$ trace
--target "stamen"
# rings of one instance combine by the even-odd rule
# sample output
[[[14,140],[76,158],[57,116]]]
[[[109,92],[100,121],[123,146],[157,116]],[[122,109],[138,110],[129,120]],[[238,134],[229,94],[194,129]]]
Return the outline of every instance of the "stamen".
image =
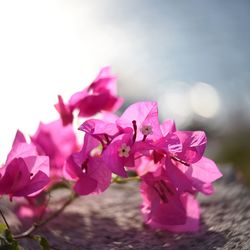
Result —
[[[153,189],[156,191],[160,198],[163,203],[167,203],[168,201],[169,194],[170,195],[174,195],[174,193],[167,185],[164,181],[160,180],[161,181],[158,181],[154,184]]]
[[[189,167],[191,165],[185,161],[184,161],[180,159],[175,156],[171,156],[171,160],[172,159],[183,164],[184,164],[184,165]]]
[[[137,134],[137,125],[135,120],[132,121],[134,131],[133,138],[133,142],[137,141],[136,140]]]
[[[107,134],[104,134],[105,139],[108,146],[110,144],[110,140]]]

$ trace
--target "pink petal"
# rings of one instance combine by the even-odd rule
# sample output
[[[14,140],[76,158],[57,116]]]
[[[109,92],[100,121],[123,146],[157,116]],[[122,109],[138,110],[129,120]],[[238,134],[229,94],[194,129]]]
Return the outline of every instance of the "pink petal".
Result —
[[[165,136],[170,133],[176,132],[176,126],[174,121],[172,120],[168,120],[170,119],[166,120],[161,124],[161,129],[163,136]]]
[[[17,196],[34,196],[41,192],[46,186],[49,182],[50,180],[48,176],[44,173],[42,171],[38,171],[36,175],[33,176],[33,177],[27,185],[22,189],[21,189],[14,194]]]
[[[97,185],[97,181],[90,177],[84,174],[78,179],[74,187],[75,192],[81,195],[87,195],[91,193],[96,189]]]
[[[49,158],[48,156],[32,156],[24,158],[24,160],[30,172],[34,175],[40,171],[41,171],[48,176],[50,175],[50,171]]]
[[[122,143],[118,141],[114,142],[111,143],[103,153],[102,158],[102,159],[104,163],[113,173],[126,178],[127,176],[127,174],[124,167],[125,165],[124,161],[126,161],[123,158],[118,156],[118,150]]]
[[[65,104],[61,96],[59,94],[58,97],[58,104],[55,105],[55,107],[58,112],[59,113],[62,120],[64,126],[65,126],[72,123],[73,119],[73,116],[71,108],[67,105]]]
[[[30,179],[30,173],[23,159],[22,158],[18,158],[13,160],[6,166],[6,170],[3,176],[0,181],[0,193],[3,194],[8,194],[13,195],[21,189],[26,186]]]
[[[166,171],[164,173],[174,186],[181,192],[188,192],[193,193],[193,189],[191,181],[188,178],[179,168],[172,163],[170,159],[166,159],[165,168]]]
[[[179,138],[183,146],[182,152],[176,154],[178,158],[188,163],[192,163],[196,162],[201,159],[204,153],[206,147],[207,139],[205,133],[202,131],[193,131],[195,132],[189,131],[178,131],[174,133],[179,137]]]
[[[14,140],[12,146],[13,147],[17,146],[17,144],[22,143],[26,143],[26,140],[23,134],[20,130],[17,130]]]
[[[40,123],[39,127],[35,135],[31,139],[34,144],[39,148],[40,153],[46,155],[50,157],[50,163],[52,168],[61,169],[67,157],[77,150],[77,146],[78,148],[76,137],[74,133],[72,125],[63,126],[61,120],[57,120],[47,124]]]
[[[37,155],[37,151],[35,146],[31,144],[23,143],[15,143],[15,144],[9,153],[7,157],[6,164],[9,164],[13,159],[21,157],[22,158],[27,157],[33,155]]]
[[[90,95],[81,100],[79,104],[79,116],[84,117],[89,117],[94,115],[102,110],[108,111],[112,111],[115,104],[116,104],[117,100],[117,98],[111,95],[109,92],[105,91],[97,95]]]
[[[93,157],[89,162],[87,170],[87,175],[89,175],[89,176],[97,181],[97,186],[95,192],[96,193],[100,193],[104,191],[110,186],[112,173],[111,173],[110,169],[106,167],[101,158],[97,157]]]
[[[192,180],[192,184],[196,187],[195,188],[202,192],[206,194],[210,194],[214,191],[213,190],[210,184],[221,177],[222,175],[215,163],[211,160],[205,157],[202,157],[199,161],[193,164],[192,165],[192,166],[188,168],[185,174]]]
[[[106,134],[110,136],[112,136],[116,135],[119,131],[116,125],[116,124],[100,120],[96,119],[90,119],[86,121],[79,127],[79,131],[80,130],[93,135],[101,135]]]
[[[68,104],[69,104],[70,107],[73,111],[73,109],[78,108],[78,106],[81,100],[85,98],[88,94],[87,88],[86,88],[82,91],[80,91],[72,95],[70,99]]]
[[[123,128],[129,127],[133,128],[132,121],[135,120],[137,124],[138,137],[137,140],[142,140],[143,136],[140,131],[141,127],[144,125],[148,125],[152,126],[153,135],[148,135],[148,139],[157,139],[161,137],[162,135],[159,122],[158,119],[158,110],[157,103],[155,102],[139,102],[131,105],[126,109],[122,115],[117,121],[117,125]]]
[[[168,230],[169,231],[176,233],[191,232],[197,232],[199,229],[200,220],[199,222],[200,215],[200,211],[199,204],[193,195],[189,194],[184,194],[181,198],[184,205],[186,209],[187,214],[187,218],[186,221],[183,225],[174,225],[160,226],[159,228]]]

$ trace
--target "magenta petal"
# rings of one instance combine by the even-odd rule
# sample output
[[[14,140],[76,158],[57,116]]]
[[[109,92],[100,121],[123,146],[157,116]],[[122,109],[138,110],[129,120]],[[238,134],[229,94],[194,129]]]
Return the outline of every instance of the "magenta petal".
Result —
[[[32,156],[24,158],[24,160],[30,172],[34,175],[38,172],[41,171],[48,176],[50,175],[50,171],[49,158],[48,156]]]
[[[81,176],[83,172],[82,171],[81,166],[76,163],[75,158],[74,160],[76,154],[74,154],[70,156],[65,163],[64,168],[67,176],[64,177],[68,179],[70,179],[66,177],[69,175],[72,179],[75,179]]]
[[[55,107],[58,112],[59,113],[62,120],[64,126],[65,126],[72,123],[73,121],[73,116],[71,108],[67,105],[65,104],[61,96],[59,94],[58,97],[58,104],[55,105]]]
[[[83,173],[76,183],[74,187],[74,190],[80,195],[87,195],[91,193],[96,189],[97,185],[97,181],[90,177],[84,174]]]
[[[50,160],[50,165],[51,173],[53,177],[61,177],[62,173],[62,169],[64,162],[78,147],[76,137],[73,128],[71,124],[64,127],[61,120],[57,120],[46,124],[40,123],[39,127],[37,130],[35,135],[31,138],[32,142],[36,145],[39,150],[40,154],[49,156]]]
[[[117,98],[111,95],[109,92],[105,91],[97,95],[90,95],[81,100],[79,104],[79,116],[84,117],[89,117],[94,115],[102,110],[109,111],[111,111],[114,105],[116,104]]]
[[[176,131],[176,126],[174,121],[172,120],[165,120],[161,125],[161,129],[163,136],[165,136],[170,133],[172,133]]]
[[[102,157],[102,159],[105,165],[114,173],[122,177],[127,177],[127,172],[126,174],[125,166],[132,167],[134,166],[134,155],[131,143],[132,137],[132,133],[130,129],[129,129],[128,133],[123,134],[116,137],[115,138],[108,146],[103,152]],[[125,157],[121,156],[119,156],[119,148],[120,150],[122,144],[126,145],[130,148],[129,155]]]
[[[200,214],[200,210],[198,201],[197,201],[193,195],[188,194],[184,194],[183,196],[182,194],[182,201],[186,209],[187,213],[187,217],[186,222],[182,225],[170,225],[161,227],[159,228],[165,229],[172,232],[176,233],[191,232],[197,232],[199,229],[200,220],[199,222]]]
[[[68,103],[72,110],[76,108],[78,108],[79,102],[88,95],[87,88],[82,91],[80,91],[72,95]]]
[[[152,222],[155,223],[163,225],[180,225],[186,223],[186,211],[183,206],[180,199],[181,198],[176,195],[172,197],[171,197],[167,203],[161,203],[158,208],[153,218],[152,217]]]
[[[196,162],[201,159],[204,153],[206,147],[207,139],[205,133],[202,131],[193,131],[195,132],[189,131],[178,131],[174,133],[179,137],[179,138],[183,146],[183,149],[181,153],[176,154],[178,158],[188,163],[192,163]]]
[[[142,210],[144,217],[145,222],[151,226],[160,228],[167,225],[178,225],[186,223],[186,212],[179,195],[169,184],[165,183],[168,187],[168,189],[173,191],[167,193],[166,200],[162,200],[162,199],[157,190],[156,185],[158,181],[155,180],[152,174],[148,174],[150,175],[146,176],[147,182],[148,183],[144,182],[144,177],[141,186],[141,194],[143,199]],[[160,192],[164,192],[164,187],[162,187]],[[161,182],[164,180],[158,180]]]
[[[210,184],[221,177],[222,175],[215,163],[211,160],[205,157],[202,157],[201,160],[193,164],[188,169],[185,174],[191,179],[193,184],[196,189],[206,194],[210,194],[214,191],[213,190]]]
[[[13,147],[9,153],[7,157],[6,163],[4,164],[9,164],[13,159],[21,157],[21,158],[28,157],[33,155],[37,155],[37,151],[35,146],[31,144],[23,143],[16,143]]]
[[[162,137],[153,144],[156,150],[167,153],[175,154],[179,152],[182,152],[182,145],[177,135],[170,133],[163,137]]]
[[[89,87],[89,89],[91,89],[96,93],[100,93],[104,91],[104,90],[108,90],[113,96],[116,96],[117,94],[117,83],[116,85],[117,78],[113,75],[111,73],[111,68],[108,66],[101,69],[98,75],[94,81]]]
[[[104,191],[110,186],[112,174],[110,169],[106,167],[101,158],[97,157],[93,157],[95,158],[91,158],[91,159],[89,162],[87,170],[87,173],[89,176],[97,181],[97,186],[95,192],[96,193],[100,193]]]
[[[44,173],[42,171],[38,171],[36,175],[30,180],[29,184],[25,186],[26,187],[22,189],[15,193],[15,196],[34,196],[41,192],[46,186],[49,182],[50,180],[48,176]]]
[[[117,121],[117,125],[122,128],[133,127],[132,125],[132,121],[135,120],[137,125],[138,131],[138,136],[137,140],[142,140],[143,136],[140,130],[141,130],[142,126],[146,125],[147,126],[151,126],[152,128],[153,133],[147,136],[148,139],[157,139],[161,137],[162,135],[159,122],[158,119],[158,110],[157,103],[155,102],[139,102],[133,104],[128,107]]]
[[[165,167],[166,171],[164,172],[167,177],[175,187],[177,187],[179,191],[184,192],[188,192],[193,193],[192,183],[184,173],[168,159],[166,159]]]
[[[13,142],[12,147],[15,147],[17,144],[22,143],[26,143],[26,140],[23,134],[20,130],[17,130],[15,137]]]
[[[15,195],[15,191],[16,192],[26,186],[30,179],[30,173],[23,159],[21,158],[17,158],[12,161],[6,166],[6,170],[3,176],[0,181],[0,194],[6,194]]]
[[[110,136],[113,136],[119,132],[118,128],[117,128],[116,124],[100,120],[96,119],[90,119],[86,121],[79,127],[79,131],[80,130],[93,135],[97,135],[106,134]]]

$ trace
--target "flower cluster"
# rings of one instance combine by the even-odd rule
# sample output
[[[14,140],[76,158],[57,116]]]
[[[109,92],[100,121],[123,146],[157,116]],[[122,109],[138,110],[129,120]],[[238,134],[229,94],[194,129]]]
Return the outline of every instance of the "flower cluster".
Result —
[[[27,143],[22,133],[18,131],[5,164],[0,169],[0,194],[12,197],[25,197],[36,214],[34,204],[34,200],[41,196],[41,192],[46,192],[55,184],[62,181],[72,183],[72,188],[77,195],[86,195],[103,193],[115,180],[127,179],[129,171],[133,171],[140,181],[140,191],[142,199],[141,210],[145,223],[153,227],[175,232],[198,231],[200,212],[196,197],[199,192],[208,195],[214,193],[212,183],[221,177],[221,173],[213,161],[203,156],[207,141],[205,133],[201,131],[177,131],[174,121],[166,119],[163,123],[159,123],[157,103],[152,101],[133,103],[119,116],[113,113],[121,106],[123,99],[117,96],[116,79],[110,72],[110,67],[102,68],[96,79],[85,89],[72,95],[68,102],[64,102],[62,97],[58,95],[58,102],[55,106],[61,118],[48,124],[40,124],[36,133],[31,138],[31,144]],[[79,117],[85,119],[78,129],[84,134],[83,143],[78,142],[73,127],[73,121]]]

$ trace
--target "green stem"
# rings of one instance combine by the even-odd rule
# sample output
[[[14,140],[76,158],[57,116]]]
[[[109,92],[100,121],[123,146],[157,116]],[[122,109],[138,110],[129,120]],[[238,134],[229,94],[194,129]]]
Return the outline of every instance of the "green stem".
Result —
[[[9,224],[8,223],[1,209],[0,208],[0,212],[2,219],[3,217],[4,223],[5,223],[7,228],[8,228],[9,231],[10,229]]]
[[[124,178],[122,178],[118,176],[117,176],[112,179],[112,183],[116,183],[120,184],[121,183],[125,183],[133,181],[140,181],[140,177],[139,176],[135,176]]]

